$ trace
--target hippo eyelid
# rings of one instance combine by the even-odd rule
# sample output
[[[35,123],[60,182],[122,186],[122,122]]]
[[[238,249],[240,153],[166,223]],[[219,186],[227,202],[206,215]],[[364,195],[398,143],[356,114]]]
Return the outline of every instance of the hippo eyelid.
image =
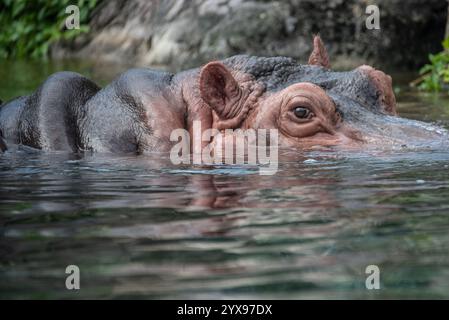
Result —
[[[287,108],[286,110],[293,113],[296,108],[303,108],[308,110],[311,114],[315,115],[317,113],[316,112],[313,101],[305,97],[300,97],[303,99],[296,99],[299,97],[295,97],[295,98],[290,99],[287,104]]]

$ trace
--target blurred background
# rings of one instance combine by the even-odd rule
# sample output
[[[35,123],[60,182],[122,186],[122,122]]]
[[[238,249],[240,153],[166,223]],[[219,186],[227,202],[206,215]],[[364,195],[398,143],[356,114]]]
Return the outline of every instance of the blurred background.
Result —
[[[399,72],[408,80],[416,78],[420,70],[422,75],[415,84],[425,91],[441,91],[449,81],[447,65],[449,61],[447,54],[432,62],[428,55],[442,52],[442,42],[445,37],[448,2],[443,0],[412,0],[408,1],[390,0],[367,1],[363,0],[300,0],[278,1],[254,0],[133,0],[129,1],[121,0],[34,0],[0,0],[0,23],[2,30],[0,37],[0,96],[3,100],[28,93],[53,72],[64,69],[77,71],[91,77],[101,84],[106,84],[119,73],[132,66],[144,66],[174,71],[198,66],[208,61],[243,53],[264,56],[284,55],[296,58],[299,62],[306,63],[312,44],[312,36],[319,33],[325,42],[334,69],[350,69],[365,63],[390,72]],[[368,16],[365,11],[369,4],[378,5],[380,12],[380,30],[368,30],[364,24]],[[69,15],[65,9],[72,4],[78,5],[80,13],[80,29],[67,30],[65,22]],[[425,64],[431,64],[425,70],[421,70]]]
[[[313,34],[320,33],[328,48],[334,66],[346,68],[368,63],[384,68],[406,70],[415,69],[427,62],[428,53],[434,53],[441,50],[441,42],[444,37],[447,12],[447,2],[443,0],[414,0],[410,1],[382,0],[375,1],[357,0],[292,0],[288,1],[202,0],[187,1],[182,0],[149,1],[141,0],[127,1],[114,0],[100,2],[93,11],[89,23],[91,31],[73,41],[57,43],[51,50],[52,57],[79,57],[131,62],[135,64],[160,65],[176,69],[194,66],[213,59],[219,59],[241,53],[266,56],[280,55],[293,57],[305,62],[311,51],[311,39]],[[365,9],[370,4],[376,4],[380,10],[380,30],[367,30]]]
[[[0,96],[5,100],[19,94],[27,93],[52,72],[63,69],[75,70],[92,77],[101,84],[108,82],[119,73],[132,66],[148,66],[173,71],[198,66],[208,61],[243,53],[264,56],[284,55],[293,57],[304,64],[311,51],[311,40],[313,35],[319,33],[325,42],[334,69],[349,69],[365,63],[390,72],[408,71],[416,74],[429,60],[429,55],[441,52],[446,27],[448,2],[443,0],[380,0],[376,1],[354,0],[300,0],[278,1],[254,0],[130,0],[76,0],[34,0],[0,0],[0,23],[2,30],[0,37],[0,77],[9,81],[0,80]],[[378,5],[380,12],[380,30],[368,30],[364,24],[368,16],[365,11],[369,4]],[[71,4],[78,5],[80,12],[80,29],[66,30],[65,21],[69,15],[65,10]],[[432,90],[445,82],[436,69],[432,85],[426,85]],[[417,79],[419,84],[425,79]],[[424,70],[424,74],[433,70]],[[415,77],[409,74],[408,79]]]
[[[363,62],[374,64],[382,68],[413,70],[427,62],[428,54],[440,51],[445,32],[447,13],[447,2],[443,0],[379,0],[375,1],[357,0],[301,0],[279,1],[253,0],[130,0],[100,0],[56,1],[2,0],[0,4],[2,32],[0,40],[0,56],[4,58],[24,57],[79,58],[140,65],[160,65],[174,70],[198,65],[212,59],[218,59],[241,53],[260,55],[286,55],[305,62],[311,50],[311,39],[313,34],[320,33],[326,44],[335,67],[352,67]],[[78,30],[64,30],[65,8],[71,4],[79,5],[82,27]],[[367,16],[365,9],[370,4],[376,4],[380,10],[380,30],[367,30],[365,23]]]

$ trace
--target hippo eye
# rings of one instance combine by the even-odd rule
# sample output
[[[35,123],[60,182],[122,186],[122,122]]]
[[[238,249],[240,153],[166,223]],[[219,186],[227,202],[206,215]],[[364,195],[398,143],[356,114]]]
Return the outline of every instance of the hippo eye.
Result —
[[[307,108],[301,107],[297,107],[293,109],[293,112],[297,118],[302,119],[308,119],[312,115],[311,111]]]

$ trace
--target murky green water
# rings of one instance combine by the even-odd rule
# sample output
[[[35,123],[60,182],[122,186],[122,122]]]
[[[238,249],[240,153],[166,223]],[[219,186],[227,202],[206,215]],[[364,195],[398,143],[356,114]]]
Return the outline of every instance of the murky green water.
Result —
[[[273,176],[259,176],[257,168],[248,166],[229,166],[181,168],[172,166],[166,156],[111,157],[32,153],[21,151],[0,155],[0,298],[329,298],[449,298],[449,150],[443,151],[381,153],[341,152],[284,154],[278,173]],[[120,67],[94,67],[78,63],[46,64],[12,63],[0,67],[0,97],[7,98],[33,90],[47,74],[59,69],[78,70],[103,84],[120,71]],[[449,125],[449,100],[446,96],[418,95],[402,87],[399,75],[399,111],[403,116]],[[81,290],[69,291],[65,287],[67,265],[77,265],[81,271]],[[367,265],[378,265],[381,276],[381,290],[367,290],[365,286]]]

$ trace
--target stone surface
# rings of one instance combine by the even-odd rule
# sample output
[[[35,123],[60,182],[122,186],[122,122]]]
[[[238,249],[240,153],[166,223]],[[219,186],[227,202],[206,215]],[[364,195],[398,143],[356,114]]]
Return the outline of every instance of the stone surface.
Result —
[[[442,0],[375,0],[380,9],[380,30],[367,30],[365,26],[365,8],[373,1],[359,0],[301,0],[279,1],[233,0],[130,0],[109,0],[103,2],[92,14],[90,25],[91,32],[71,42],[60,42],[52,48],[52,57],[73,57],[103,59],[137,65],[160,66],[174,71],[198,65],[208,61],[242,53],[263,56],[283,55],[294,57],[305,64],[312,47],[312,34],[320,33],[330,54],[332,66],[339,68],[347,68],[364,63],[370,63],[377,67],[399,69],[415,69],[427,61],[427,53],[439,51],[445,31],[447,8],[447,2]]]

